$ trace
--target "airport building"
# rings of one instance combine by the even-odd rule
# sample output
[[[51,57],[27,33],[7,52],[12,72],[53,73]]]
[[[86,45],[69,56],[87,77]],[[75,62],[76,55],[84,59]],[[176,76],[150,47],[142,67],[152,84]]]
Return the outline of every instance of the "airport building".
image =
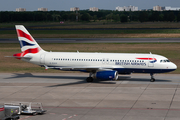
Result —
[[[168,6],[163,8],[165,9],[163,10],[169,11],[170,10],[175,11],[179,11],[180,9],[180,7],[172,7]]]
[[[98,11],[98,8],[94,7],[90,8],[89,7],[89,11],[94,11],[92,12],[97,11]]]
[[[153,6],[153,11],[162,11],[162,7],[158,5],[159,6]]]
[[[173,11],[179,11],[180,9],[180,7],[172,7],[168,6],[162,7],[158,5],[159,6],[153,6],[153,11],[170,11],[168,10]]]
[[[70,8],[70,11],[79,11],[80,10],[79,7],[73,7],[75,8]]]
[[[27,10],[24,8],[16,8],[17,13],[18,12],[22,12]]]
[[[38,8],[38,11],[48,11],[48,9],[46,8]]]
[[[116,8],[117,11],[138,11],[138,7],[132,6],[131,5],[127,7],[126,6],[122,7],[119,6],[117,7]]]

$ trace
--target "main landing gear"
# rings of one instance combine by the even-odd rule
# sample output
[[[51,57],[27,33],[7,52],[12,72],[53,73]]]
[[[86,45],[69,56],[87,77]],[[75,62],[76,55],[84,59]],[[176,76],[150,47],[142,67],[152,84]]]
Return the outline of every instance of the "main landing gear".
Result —
[[[93,78],[91,77],[87,77],[86,80],[88,82],[93,82]]]
[[[151,78],[150,81],[151,82],[155,82],[155,77],[154,79],[153,73],[150,73]]]
[[[89,82],[93,82],[94,79],[93,78],[92,76],[91,78],[92,74],[91,72],[89,75],[90,76],[86,78],[86,81]]]

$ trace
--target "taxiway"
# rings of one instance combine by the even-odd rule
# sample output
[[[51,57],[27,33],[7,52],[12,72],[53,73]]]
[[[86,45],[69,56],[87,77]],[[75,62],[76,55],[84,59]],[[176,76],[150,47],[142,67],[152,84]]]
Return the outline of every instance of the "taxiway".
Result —
[[[48,112],[43,115],[29,116],[21,115],[21,120],[51,120],[49,119],[58,120],[179,120],[180,116],[180,74],[159,74],[155,75],[156,82],[149,82],[150,76],[147,74],[132,74],[130,78],[130,76],[119,76],[120,81],[99,81],[97,80],[93,83],[86,83],[85,79],[89,75],[84,73],[26,73],[0,73],[0,104],[12,102],[42,102],[44,107]]]

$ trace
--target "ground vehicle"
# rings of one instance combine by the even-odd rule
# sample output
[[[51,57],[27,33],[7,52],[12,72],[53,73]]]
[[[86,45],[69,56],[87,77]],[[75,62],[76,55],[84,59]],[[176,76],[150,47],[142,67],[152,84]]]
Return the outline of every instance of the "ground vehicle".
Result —
[[[17,103],[5,103],[5,106],[8,107],[9,106],[14,107],[19,109],[19,113],[17,114],[33,114],[31,115],[43,114],[47,111],[43,109],[42,104],[43,103],[37,102],[38,103],[26,102],[19,102]]]
[[[8,106],[0,105],[0,120],[18,120],[19,118],[19,114],[18,116],[19,110],[17,107],[14,107]]]

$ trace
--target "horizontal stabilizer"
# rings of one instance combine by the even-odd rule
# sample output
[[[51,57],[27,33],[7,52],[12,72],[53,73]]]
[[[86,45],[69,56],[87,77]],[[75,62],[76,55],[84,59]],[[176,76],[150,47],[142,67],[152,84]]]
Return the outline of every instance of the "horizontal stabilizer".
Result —
[[[31,59],[33,57],[25,57],[13,56],[4,56],[7,57],[11,57],[19,59]]]

